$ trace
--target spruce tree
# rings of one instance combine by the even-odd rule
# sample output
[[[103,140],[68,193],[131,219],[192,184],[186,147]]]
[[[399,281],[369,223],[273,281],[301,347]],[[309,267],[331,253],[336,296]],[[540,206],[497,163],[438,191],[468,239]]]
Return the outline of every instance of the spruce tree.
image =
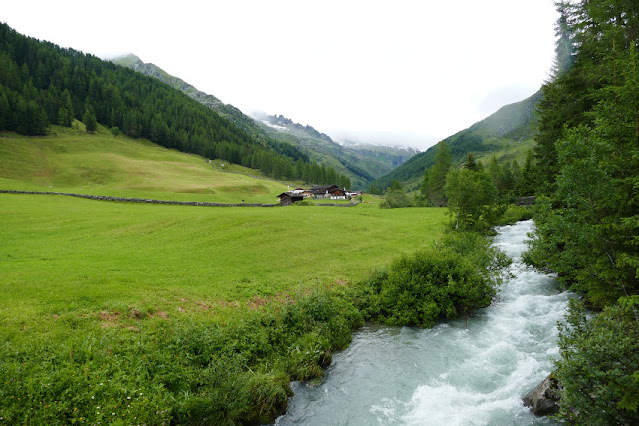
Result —
[[[97,129],[97,122],[96,118],[95,113],[91,105],[88,105],[85,110],[85,112],[83,116],[83,123],[85,124],[87,133],[88,132],[95,132]]]
[[[530,196],[535,195],[536,182],[536,172],[534,168],[533,157],[533,151],[529,150],[527,154],[522,173],[519,185],[518,192],[520,196]],[[554,186],[554,180],[549,182]]]
[[[464,168],[473,171],[478,172],[480,168],[480,167],[477,163],[474,157],[470,152],[467,156],[466,160],[462,166]]]
[[[443,141],[437,145],[437,151],[435,157],[435,163],[425,174],[423,186],[424,190],[422,192],[429,197],[430,202],[436,206],[445,206],[447,201],[444,189],[446,181],[446,177],[452,165],[452,158],[450,150],[445,142]]]

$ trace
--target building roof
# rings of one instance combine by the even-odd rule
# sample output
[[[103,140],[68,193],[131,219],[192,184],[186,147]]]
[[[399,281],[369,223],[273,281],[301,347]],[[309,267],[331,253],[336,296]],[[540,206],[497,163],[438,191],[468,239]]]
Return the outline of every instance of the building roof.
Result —
[[[301,194],[297,193],[284,192],[284,193],[278,195],[277,197],[280,198],[287,196],[291,197],[292,198],[303,198],[303,196]]]

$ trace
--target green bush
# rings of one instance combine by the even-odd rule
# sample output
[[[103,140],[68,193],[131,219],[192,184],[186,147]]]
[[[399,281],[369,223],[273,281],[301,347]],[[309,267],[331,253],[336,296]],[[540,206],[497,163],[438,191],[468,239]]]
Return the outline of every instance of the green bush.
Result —
[[[392,189],[387,191],[384,197],[384,202],[380,203],[380,208],[402,208],[411,206],[411,201],[407,194],[400,189]]]
[[[514,204],[510,204],[505,211],[502,216],[497,222],[497,225],[503,226],[506,225],[511,225],[519,221],[532,219],[534,215],[534,206],[518,206]]]
[[[606,308],[589,321],[582,304],[573,301],[568,319],[568,325],[560,325],[560,335],[559,342],[561,357],[557,362],[555,375],[562,387],[561,395],[560,414],[561,419],[579,424],[611,424],[624,425],[637,424],[639,417],[639,322],[632,307],[626,309],[618,305]]]
[[[418,252],[411,256],[404,255],[388,268],[376,272],[364,283],[359,304],[367,319],[393,325],[411,325],[432,327],[438,319],[451,318],[469,314],[475,309],[489,305],[496,291],[496,287],[500,280],[500,273],[510,261],[504,254],[490,247],[480,235],[466,233],[460,234],[455,233],[448,236],[439,244],[432,248]]]

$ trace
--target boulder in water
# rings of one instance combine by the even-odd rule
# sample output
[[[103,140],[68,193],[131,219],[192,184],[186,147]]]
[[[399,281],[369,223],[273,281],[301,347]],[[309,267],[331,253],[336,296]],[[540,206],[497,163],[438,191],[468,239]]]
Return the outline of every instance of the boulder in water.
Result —
[[[533,414],[540,416],[544,416],[554,414],[559,411],[559,397],[560,395],[558,382],[551,373],[546,379],[523,398],[523,401],[525,406],[531,407]]]

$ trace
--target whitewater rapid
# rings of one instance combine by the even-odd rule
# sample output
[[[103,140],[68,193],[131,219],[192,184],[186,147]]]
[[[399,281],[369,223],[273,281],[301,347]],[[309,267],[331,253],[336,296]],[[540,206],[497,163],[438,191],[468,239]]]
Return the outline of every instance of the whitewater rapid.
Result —
[[[563,319],[571,294],[561,290],[553,278],[526,266],[521,261],[521,254],[526,248],[524,241],[534,227],[532,220],[499,228],[493,244],[506,252],[514,260],[509,270],[513,277],[502,285],[497,299],[490,307],[481,310],[467,323],[463,320],[448,322],[427,330],[405,327],[364,327],[356,333],[349,348],[335,355],[320,385],[293,383],[294,396],[290,400],[287,414],[277,419],[276,425],[509,425],[555,424],[548,419],[534,417],[523,404],[521,398],[544,379],[552,370],[552,358],[558,356],[556,323]]]

